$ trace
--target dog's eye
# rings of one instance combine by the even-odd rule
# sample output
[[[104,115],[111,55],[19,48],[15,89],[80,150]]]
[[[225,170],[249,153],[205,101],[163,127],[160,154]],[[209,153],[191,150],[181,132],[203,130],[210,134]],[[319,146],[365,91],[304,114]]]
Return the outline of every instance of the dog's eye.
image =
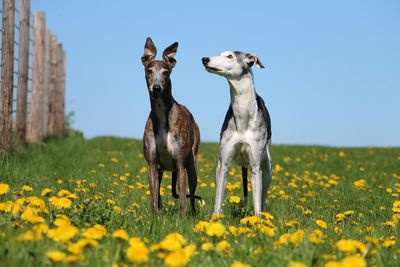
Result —
[[[152,70],[151,69],[147,69],[149,70],[146,70],[146,75],[151,75],[152,74]]]
[[[163,71],[162,74],[163,76],[167,77],[169,74],[169,72],[167,71]]]
[[[227,55],[226,57],[230,59],[234,58],[233,57],[232,55]]]

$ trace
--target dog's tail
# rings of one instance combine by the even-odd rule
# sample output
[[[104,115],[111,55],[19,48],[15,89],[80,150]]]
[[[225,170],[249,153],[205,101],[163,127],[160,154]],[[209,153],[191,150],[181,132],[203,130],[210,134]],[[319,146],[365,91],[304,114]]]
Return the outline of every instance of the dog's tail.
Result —
[[[172,175],[172,196],[176,199],[180,198],[179,197],[179,195],[176,190],[177,179],[177,175],[176,172],[173,172]],[[201,205],[205,205],[205,201],[199,196],[197,195],[193,196],[203,204]],[[187,193],[186,198],[190,198],[190,195],[188,194]]]

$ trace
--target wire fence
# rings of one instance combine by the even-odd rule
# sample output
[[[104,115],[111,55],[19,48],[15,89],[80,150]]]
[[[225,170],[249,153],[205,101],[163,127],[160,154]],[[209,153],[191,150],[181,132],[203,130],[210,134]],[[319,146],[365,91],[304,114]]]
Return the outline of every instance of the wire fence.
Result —
[[[30,0],[0,0],[0,15],[1,19],[0,30],[0,59],[1,63],[0,70],[0,149],[8,151],[12,149],[14,143],[19,140],[23,143],[39,142],[48,136],[62,134],[64,130],[65,96],[65,52],[62,45],[57,42],[57,38],[46,26],[44,12],[30,13]]]

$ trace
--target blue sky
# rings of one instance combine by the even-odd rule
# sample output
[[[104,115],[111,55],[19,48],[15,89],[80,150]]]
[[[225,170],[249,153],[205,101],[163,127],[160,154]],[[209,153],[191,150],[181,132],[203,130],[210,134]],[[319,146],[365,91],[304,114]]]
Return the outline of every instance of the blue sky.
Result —
[[[165,47],[178,40],[177,64],[172,75],[173,93],[175,99],[189,107],[200,127],[203,141],[218,141],[220,129],[230,100],[227,82],[223,78],[206,72],[201,63],[201,57],[215,55],[226,50],[239,50],[257,54],[267,68],[254,70],[256,91],[264,98],[272,118],[273,142],[279,144],[313,144],[339,146],[400,146],[400,2],[395,0],[379,1],[191,1],[146,1],[71,0],[67,1],[43,0],[39,1],[31,0],[31,11],[43,10],[46,14],[47,24],[63,44],[67,53],[67,79],[66,110],[76,112],[74,127],[82,131],[89,138],[101,135],[141,138],[150,107],[143,69],[140,59],[146,37],[151,36],[161,54]]]

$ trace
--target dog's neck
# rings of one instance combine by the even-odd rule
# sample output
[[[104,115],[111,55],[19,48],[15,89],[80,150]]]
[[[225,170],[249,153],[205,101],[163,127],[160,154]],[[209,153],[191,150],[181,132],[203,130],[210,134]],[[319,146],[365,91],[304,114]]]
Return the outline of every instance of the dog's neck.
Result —
[[[247,130],[250,122],[256,118],[257,114],[257,107],[256,94],[253,81],[253,76],[251,71],[249,71],[243,75],[239,78],[228,78],[228,82],[230,86],[231,105],[232,107],[237,132],[243,132]]]
[[[168,123],[170,110],[171,110],[175,102],[171,92],[171,81],[169,81],[164,89],[165,91],[158,99],[154,99],[150,97],[151,107],[151,113],[150,115],[153,122],[153,128],[156,133],[163,129],[168,131],[169,127]]]

